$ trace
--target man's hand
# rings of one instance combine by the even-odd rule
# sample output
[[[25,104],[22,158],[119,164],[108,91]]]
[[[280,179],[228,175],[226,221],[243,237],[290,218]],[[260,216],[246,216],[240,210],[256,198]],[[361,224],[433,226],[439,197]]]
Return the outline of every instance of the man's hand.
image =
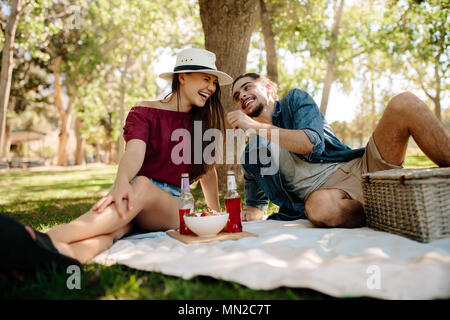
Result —
[[[257,208],[250,206],[244,206],[244,207],[241,212],[241,217],[243,221],[263,220],[264,216],[264,212]]]
[[[106,208],[114,202],[116,210],[120,218],[125,218],[125,212],[128,208],[128,211],[133,209],[134,199],[134,193],[132,188],[130,184],[126,183],[120,184],[116,182],[116,183],[110,193],[101,199],[93,206],[92,210],[101,213]],[[123,200],[128,200],[128,205],[126,209],[123,203]]]
[[[237,110],[235,111],[229,112],[227,115],[227,122],[235,129],[242,128],[240,129],[246,130],[250,128],[257,129],[259,129],[260,125],[259,121],[254,120],[248,116],[243,112],[241,110]]]

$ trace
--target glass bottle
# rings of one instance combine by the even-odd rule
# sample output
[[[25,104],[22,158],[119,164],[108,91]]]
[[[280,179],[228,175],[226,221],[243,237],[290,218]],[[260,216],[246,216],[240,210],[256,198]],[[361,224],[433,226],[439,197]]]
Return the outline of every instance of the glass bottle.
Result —
[[[186,225],[184,219],[184,215],[190,213],[194,213],[194,197],[190,191],[189,174],[187,173],[182,173],[181,178],[181,191],[180,198],[181,206],[179,210],[180,228],[179,230],[180,234],[194,234]]]
[[[229,215],[228,221],[226,227],[226,232],[242,232],[241,215],[241,198],[237,191],[236,182],[234,171],[227,171],[227,193],[225,197],[225,202],[226,210]]]

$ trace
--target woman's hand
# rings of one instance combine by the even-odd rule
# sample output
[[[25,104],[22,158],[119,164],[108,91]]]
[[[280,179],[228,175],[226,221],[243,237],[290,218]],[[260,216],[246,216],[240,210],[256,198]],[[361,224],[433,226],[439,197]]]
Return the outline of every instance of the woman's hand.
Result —
[[[101,213],[106,208],[113,203],[114,203],[116,210],[118,213],[120,218],[125,218],[125,213],[126,209],[124,205],[123,200],[128,200],[128,211],[133,209],[134,201],[134,193],[131,185],[127,182],[128,183],[119,183],[115,184],[111,192],[101,199],[93,206],[92,210]]]
[[[101,199],[93,206],[92,210],[101,213],[105,208],[114,203],[116,210],[121,218],[125,218],[124,214],[127,210],[124,204],[123,200],[128,200],[128,211],[133,209],[134,201],[134,193],[131,185],[129,182],[136,174],[142,166],[144,160],[146,149],[146,144],[144,141],[137,139],[132,139],[127,143],[125,152],[119,164],[118,170],[113,188],[106,196]]]

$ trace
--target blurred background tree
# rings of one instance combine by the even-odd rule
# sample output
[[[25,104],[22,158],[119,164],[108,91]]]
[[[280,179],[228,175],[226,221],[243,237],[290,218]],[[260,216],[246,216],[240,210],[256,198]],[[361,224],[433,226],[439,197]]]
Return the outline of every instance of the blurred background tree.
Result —
[[[449,127],[449,50],[450,26],[448,1],[380,0],[254,0],[250,1],[232,0],[221,1],[141,0],[134,1],[116,0],[41,0],[37,1],[23,0],[12,48],[13,66],[10,95],[6,116],[5,142],[17,129],[57,134],[58,140],[40,154],[55,155],[54,164],[83,164],[85,160],[117,163],[123,149],[122,128],[128,110],[139,101],[159,98],[169,90],[168,83],[157,81],[157,69],[169,57],[173,59],[178,51],[186,47],[202,47],[217,53],[217,67],[234,76],[247,71],[265,73],[278,84],[281,96],[294,88],[303,89],[312,95],[341,140],[353,147],[364,145],[373,131],[388,100],[394,95],[406,90],[414,92],[427,102],[441,120]],[[2,54],[6,47],[6,27],[11,16],[12,1],[2,0],[0,22],[3,31],[0,36]],[[228,87],[224,87],[221,98],[227,111],[233,110]],[[338,120],[331,118],[330,114],[343,113],[353,103],[353,112]],[[333,92],[352,98],[351,101],[333,99]],[[5,160],[11,144],[6,143],[2,155]]]

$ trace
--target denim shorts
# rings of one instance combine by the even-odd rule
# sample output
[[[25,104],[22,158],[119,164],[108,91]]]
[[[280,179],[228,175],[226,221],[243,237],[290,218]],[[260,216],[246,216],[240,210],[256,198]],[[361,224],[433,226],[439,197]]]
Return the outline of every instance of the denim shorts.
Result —
[[[151,178],[149,178],[150,181],[161,189],[167,192],[178,199],[180,197],[181,193],[181,188],[171,184],[163,182],[158,181]],[[135,176],[130,182],[130,184],[134,182],[133,181],[139,176]],[[110,193],[113,187],[113,186],[109,189],[109,191]]]
[[[181,193],[181,188],[171,184],[163,182],[158,181],[151,178],[149,178],[150,181],[161,189],[167,192],[173,196],[177,198],[179,198]],[[135,176],[130,182],[130,184],[135,180],[138,176]]]

